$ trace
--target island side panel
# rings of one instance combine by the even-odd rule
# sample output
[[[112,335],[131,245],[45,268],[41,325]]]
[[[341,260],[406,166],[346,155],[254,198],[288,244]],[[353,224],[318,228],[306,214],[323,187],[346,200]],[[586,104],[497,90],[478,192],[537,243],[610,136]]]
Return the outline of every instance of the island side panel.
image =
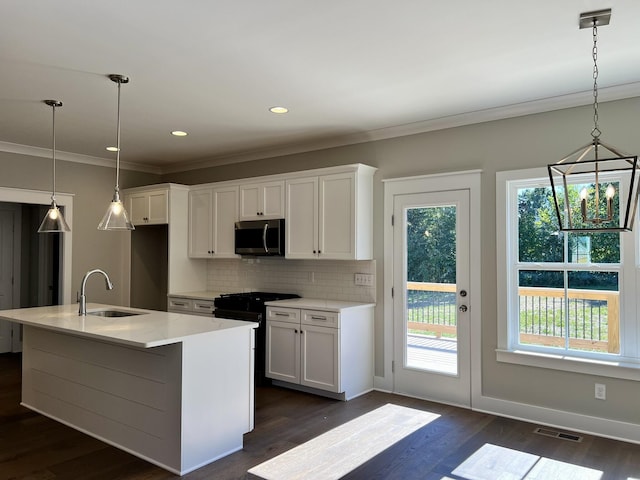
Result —
[[[183,474],[243,448],[243,434],[253,430],[254,412],[254,329],[248,323],[247,326],[222,330],[205,335],[194,336],[184,340],[182,370],[183,382]]]
[[[181,363],[182,350],[180,343],[147,349],[124,346],[51,331],[25,325],[24,336],[22,402],[25,406],[176,473],[181,471],[180,453]]]

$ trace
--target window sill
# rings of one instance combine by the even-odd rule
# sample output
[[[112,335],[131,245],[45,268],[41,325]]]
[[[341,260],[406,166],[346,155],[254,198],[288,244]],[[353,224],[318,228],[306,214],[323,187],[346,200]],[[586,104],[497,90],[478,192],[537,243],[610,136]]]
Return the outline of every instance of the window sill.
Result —
[[[629,380],[640,381],[640,364],[636,363],[621,361],[606,361],[582,358],[571,357],[563,355],[532,352],[519,350],[508,350],[496,349],[497,361],[499,362],[523,365],[556,370]]]

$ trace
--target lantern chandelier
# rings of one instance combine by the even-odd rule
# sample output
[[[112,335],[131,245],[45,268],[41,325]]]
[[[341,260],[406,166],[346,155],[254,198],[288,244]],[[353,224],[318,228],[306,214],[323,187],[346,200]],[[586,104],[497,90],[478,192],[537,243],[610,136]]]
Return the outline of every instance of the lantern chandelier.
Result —
[[[592,141],[568,155],[556,163],[548,165],[548,170],[557,217],[561,231],[578,232],[623,232],[632,230],[638,202],[638,157],[624,153],[618,149],[604,143],[600,139],[601,132],[598,123],[598,74],[597,55],[598,26],[608,25],[610,21],[611,9],[597,11],[580,14],[580,29],[592,28],[593,45],[592,49],[593,67],[593,117],[594,125],[591,133]]]

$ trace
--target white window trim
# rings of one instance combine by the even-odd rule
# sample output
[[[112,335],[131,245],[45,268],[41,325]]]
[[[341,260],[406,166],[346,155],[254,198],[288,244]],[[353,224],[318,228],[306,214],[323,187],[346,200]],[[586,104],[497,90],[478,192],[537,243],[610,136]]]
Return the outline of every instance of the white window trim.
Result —
[[[512,181],[548,178],[547,168],[534,168],[514,171],[496,172],[496,225],[497,291],[498,336],[496,354],[497,361],[507,363],[615,378],[640,381],[640,360],[621,358],[614,360],[610,358],[600,359],[539,352],[510,348],[516,343],[509,337],[508,312],[508,304],[509,300],[508,287],[513,280],[510,257],[512,253],[509,243],[509,232],[515,232],[517,227],[513,222],[517,217],[517,205],[510,204],[510,190]],[[631,282],[636,285],[636,276],[640,282],[640,275],[633,249],[638,252],[638,235],[634,233],[634,241],[625,241],[621,253],[621,263],[629,258],[633,258],[635,269],[626,269],[620,276],[620,283]],[[621,311],[631,312],[636,316],[636,306],[635,295],[626,295],[622,298]],[[623,342],[631,342],[627,351],[633,348],[636,355],[640,339],[640,328],[636,328],[635,335],[626,335],[621,331]]]

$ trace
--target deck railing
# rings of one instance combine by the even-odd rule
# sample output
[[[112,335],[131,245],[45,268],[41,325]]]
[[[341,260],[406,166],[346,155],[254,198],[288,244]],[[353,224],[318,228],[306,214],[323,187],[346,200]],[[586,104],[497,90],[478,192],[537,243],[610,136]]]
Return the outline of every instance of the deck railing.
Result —
[[[456,336],[456,285],[452,284],[421,282],[407,282],[407,301],[408,329],[432,334],[439,338],[444,334],[450,336]]]
[[[568,303],[565,307],[564,294],[564,289],[537,287],[519,287],[520,327],[520,342],[545,346],[564,347],[567,341],[569,348],[574,349],[620,353],[619,309],[619,293],[614,291],[571,289],[567,290]],[[427,332],[438,337],[456,335],[456,284],[429,283],[425,282],[407,282],[407,302],[408,328],[414,331]],[[565,340],[566,330],[565,308],[569,310],[569,329],[568,340]]]

